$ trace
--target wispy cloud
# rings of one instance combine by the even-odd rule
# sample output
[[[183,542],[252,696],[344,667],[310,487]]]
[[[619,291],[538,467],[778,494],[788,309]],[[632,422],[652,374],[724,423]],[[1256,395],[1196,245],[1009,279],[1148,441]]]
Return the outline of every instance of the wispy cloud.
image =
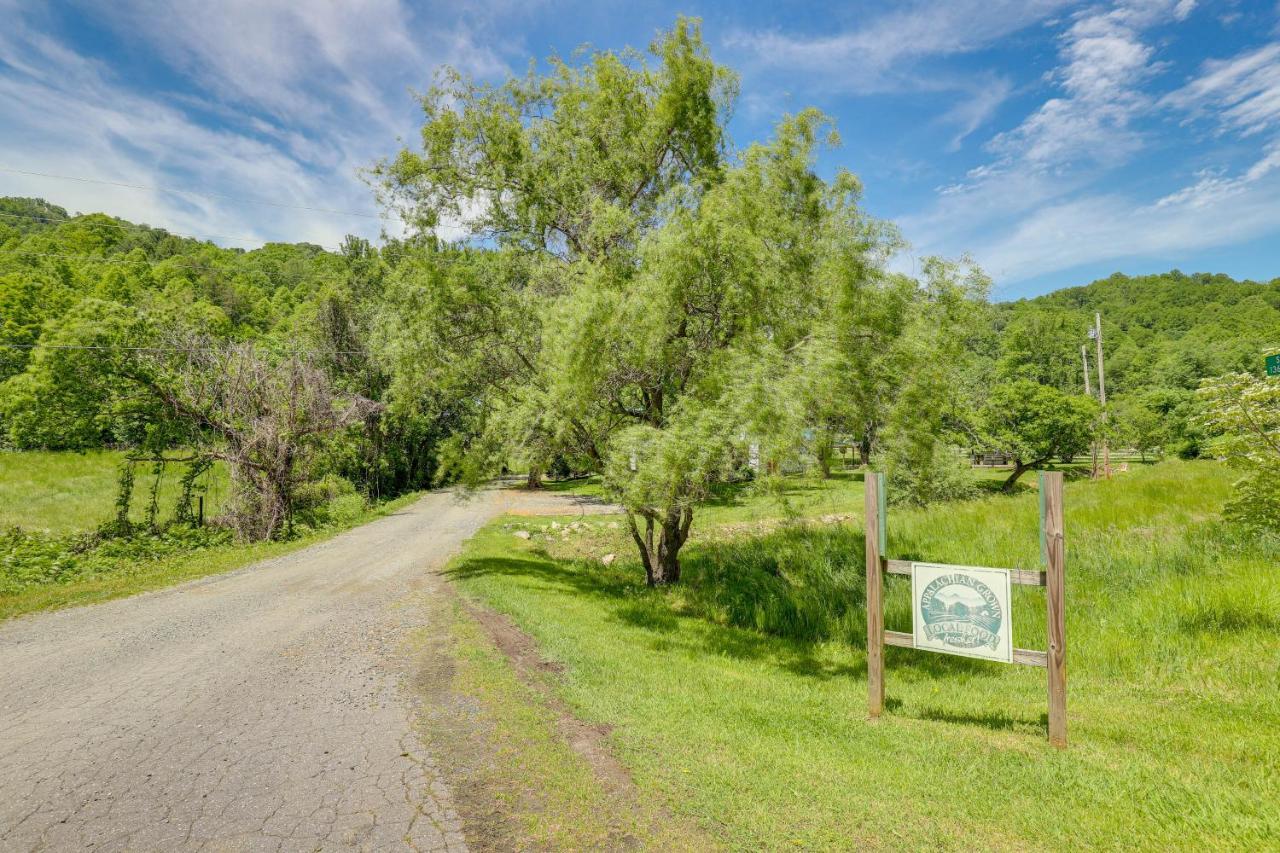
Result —
[[[1006,76],[983,72],[967,73],[935,67],[936,60],[979,52],[1045,19],[1070,3],[1066,0],[914,0],[841,32],[806,35],[775,30],[738,30],[726,37],[725,44],[757,79],[771,81],[765,85],[802,85],[805,91],[859,94],[914,92],[954,93],[958,102],[938,118],[939,124],[956,128],[949,145],[953,151],[990,119],[1014,91]]]
[[[969,249],[1005,286],[1032,277],[1110,259],[1178,253],[1245,240],[1280,226],[1280,147],[1267,147],[1252,164],[1233,173],[1223,169],[1199,173],[1193,182],[1152,199],[1132,198],[1106,186],[1149,145],[1159,120],[1170,107],[1211,110],[1224,103],[1239,110],[1219,112],[1224,122],[1238,129],[1252,128],[1269,113],[1268,53],[1257,51],[1205,67],[1205,73],[1174,96],[1161,97],[1156,84],[1168,70],[1148,30],[1185,20],[1195,5],[1185,0],[1132,0],[1073,14],[1059,38],[1059,64],[1046,77],[1058,90],[1013,128],[993,137],[986,146],[995,158],[971,170],[963,180],[942,187],[932,206],[898,221],[923,252],[957,253]]]
[[[1188,210],[1208,209],[1226,201],[1254,191],[1258,183],[1280,170],[1280,142],[1273,142],[1264,151],[1261,158],[1244,171],[1234,176],[1229,176],[1221,170],[1203,170],[1195,183],[1163,197],[1156,201],[1154,207],[1158,209],[1177,208]]]
[[[959,149],[964,140],[986,124],[1013,91],[1013,83],[1005,77],[992,75],[974,79],[975,84],[968,98],[963,100],[939,117],[938,122],[945,126],[953,126],[957,129],[947,149],[954,152]]]
[[[922,2],[918,0],[841,33],[806,36],[773,31],[739,31],[726,38],[727,45],[745,52],[762,66],[803,73],[822,72],[827,86],[862,92],[894,90],[912,77],[910,63],[919,59],[968,53],[988,47],[995,41],[1039,21],[1068,4],[1064,0],[958,0]]]
[[[1059,41],[1062,64],[1049,75],[1063,93],[1047,100],[1016,128],[993,138],[988,147],[1004,158],[1004,165],[1060,169],[1082,159],[1110,163],[1122,162],[1139,149],[1143,143],[1133,125],[1134,118],[1150,109],[1154,100],[1140,87],[1162,68],[1153,59],[1154,50],[1142,37],[1142,29],[1168,19],[1179,19],[1190,11],[1185,3],[1153,0],[1123,4],[1078,15]]]
[[[1251,135],[1280,126],[1280,42],[1273,42],[1230,59],[1209,61],[1204,64],[1202,73],[1182,88],[1167,95],[1162,102],[1166,107],[1191,111],[1196,117],[1211,116],[1224,131],[1228,129]]]
[[[400,82],[407,72],[416,75],[416,82],[424,82],[433,64],[448,63],[480,76],[503,72],[506,64],[459,25],[442,26],[439,20],[431,20],[428,27],[416,27],[412,11],[400,0],[298,3],[293,0],[227,0],[215,4],[196,0],[127,0],[107,5],[86,2],[84,10],[127,41],[141,42],[173,67],[195,80],[211,99],[258,107],[273,119],[312,121],[333,119],[335,113],[357,108],[368,120],[399,130],[397,118],[386,102],[386,81]]]
[[[123,44],[151,53],[187,82],[173,93],[158,90],[152,79],[143,90],[102,63],[85,57],[51,32],[48,19],[35,7],[10,7],[0,43],[0,166],[192,190],[186,195],[0,174],[0,193],[38,194],[81,211],[101,210],[195,234],[224,234],[336,244],[346,232],[378,236],[379,220],[309,211],[287,211],[233,199],[259,199],[306,207],[375,212],[374,198],[356,172],[394,149],[397,136],[411,136],[419,116],[408,86],[424,87],[437,64],[448,62],[479,76],[501,75],[507,66],[460,25],[424,27],[399,0],[299,4],[277,0],[235,0],[217,4],[183,1],[127,0],[114,4],[85,4],[84,14],[117,34]]]
[[[1280,148],[1273,146],[1258,160],[1238,175],[1204,175],[1194,184],[1146,204],[1118,194],[1090,195],[1041,208],[980,250],[983,260],[992,269],[1002,271],[1005,281],[1016,281],[1054,270],[1064,270],[1091,263],[1146,257],[1162,257],[1172,262],[1198,250],[1238,244],[1280,230]]]

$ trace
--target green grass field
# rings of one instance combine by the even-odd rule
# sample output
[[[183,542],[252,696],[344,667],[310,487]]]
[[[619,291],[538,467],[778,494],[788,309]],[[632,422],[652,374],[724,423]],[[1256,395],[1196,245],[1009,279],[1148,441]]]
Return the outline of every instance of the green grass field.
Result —
[[[623,531],[606,519],[582,519],[576,532],[550,528],[551,520],[506,518],[488,526],[452,565],[451,574],[466,593],[513,617],[563,669],[556,688],[583,719],[612,727],[611,742],[642,790],[734,849],[824,848],[1055,849],[1082,847],[1259,849],[1280,839],[1280,594],[1275,583],[1280,544],[1244,540],[1216,520],[1233,475],[1214,463],[1165,462],[1105,482],[1069,481],[1066,493],[1068,655],[1070,748],[1059,752],[1046,743],[1045,671],[889,647],[887,651],[887,714],[874,724],[866,716],[864,580],[860,522],[777,525],[778,510],[763,497],[733,496],[699,516],[684,560],[686,580],[678,590],[649,591]],[[1037,498],[1030,490],[926,511],[889,511],[889,556],[988,566],[1035,567],[1038,561]],[[861,482],[850,476],[796,497],[803,515],[860,514]],[[1016,645],[1044,649],[1044,591],[1017,587],[1013,611]],[[887,628],[910,631],[907,579],[888,579]],[[598,560],[606,552],[620,555],[609,568]],[[533,531],[530,541],[511,535],[516,527]]]
[[[120,466],[126,456],[120,451],[97,450],[81,452],[0,451],[0,530],[16,527],[26,530],[62,534],[92,530],[114,515]],[[213,517],[227,492],[225,468],[216,466],[200,481],[206,492],[206,515]],[[141,463],[137,466],[131,513],[137,521],[144,517],[152,483],[151,464]],[[159,497],[162,518],[171,515],[180,492],[180,467],[170,465],[161,480]]]
[[[419,497],[416,492],[369,509],[358,494],[345,494],[332,501],[314,526],[300,525],[298,537],[285,541],[244,544],[232,542],[230,532],[212,527],[202,529],[172,528],[158,536],[141,530],[137,536],[96,541],[86,535],[114,516],[119,470],[125,455],[114,451],[80,452],[0,452],[0,618],[115,598],[229,570],[307,546],[405,505]],[[214,518],[227,494],[227,471],[218,465],[202,478],[206,517]],[[159,521],[171,520],[180,494],[180,468],[172,465],[161,478],[159,492]],[[137,465],[130,517],[136,522],[144,521],[153,480],[150,464]]]

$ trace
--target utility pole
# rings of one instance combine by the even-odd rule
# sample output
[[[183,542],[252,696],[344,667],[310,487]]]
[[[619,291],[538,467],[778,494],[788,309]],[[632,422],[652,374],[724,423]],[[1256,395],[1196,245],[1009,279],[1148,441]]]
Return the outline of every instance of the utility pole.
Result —
[[[1081,344],[1081,351],[1083,367],[1084,389],[1086,396],[1092,398],[1092,392],[1090,378],[1090,371],[1088,362],[1087,345]],[[1092,460],[1091,469],[1091,479],[1097,479],[1098,473],[1098,444],[1096,440],[1091,443],[1091,456]]]
[[[1096,344],[1096,352],[1100,403],[1102,407],[1103,429],[1102,445],[1103,455],[1103,467],[1105,476],[1110,480],[1111,470],[1109,454],[1109,445],[1106,433],[1109,422],[1109,417],[1107,409],[1103,352],[1103,339],[1100,312],[1095,312],[1095,319],[1094,336]]]
[[[1090,373],[1087,354],[1087,346],[1082,343],[1081,348],[1082,360],[1083,364],[1084,386],[1085,395],[1092,398],[1092,393],[1090,379]]]

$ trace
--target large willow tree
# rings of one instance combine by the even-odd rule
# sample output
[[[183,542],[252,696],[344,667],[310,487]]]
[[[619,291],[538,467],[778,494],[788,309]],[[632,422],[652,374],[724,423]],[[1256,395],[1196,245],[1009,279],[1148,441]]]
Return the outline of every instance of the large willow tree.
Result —
[[[574,64],[552,59],[548,69],[491,88],[452,74],[422,99],[426,117],[420,150],[405,150],[378,169],[386,199],[423,229],[463,227],[467,247],[428,252],[399,270],[395,335],[408,376],[455,390],[474,425],[461,455],[477,475],[503,459],[552,452],[568,455],[602,472],[613,496],[624,506],[651,585],[679,580],[679,551],[687,539],[697,503],[728,474],[748,442],[781,441],[789,402],[778,394],[803,353],[832,337],[836,304],[884,287],[879,269],[886,243],[883,229],[859,213],[857,180],[843,171],[828,183],[814,173],[815,148],[828,135],[825,120],[812,110],[781,120],[771,141],[733,153],[725,129],[737,86],[733,74],[710,59],[695,21],[681,20],[644,54],[597,52]]]

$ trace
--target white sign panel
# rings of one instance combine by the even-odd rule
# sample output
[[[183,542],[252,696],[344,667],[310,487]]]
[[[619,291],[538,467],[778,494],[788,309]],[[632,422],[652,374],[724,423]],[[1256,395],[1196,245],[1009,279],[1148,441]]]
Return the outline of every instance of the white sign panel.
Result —
[[[1012,663],[1013,644],[1010,599],[1010,574],[1009,570],[912,563],[912,602],[915,648]]]

